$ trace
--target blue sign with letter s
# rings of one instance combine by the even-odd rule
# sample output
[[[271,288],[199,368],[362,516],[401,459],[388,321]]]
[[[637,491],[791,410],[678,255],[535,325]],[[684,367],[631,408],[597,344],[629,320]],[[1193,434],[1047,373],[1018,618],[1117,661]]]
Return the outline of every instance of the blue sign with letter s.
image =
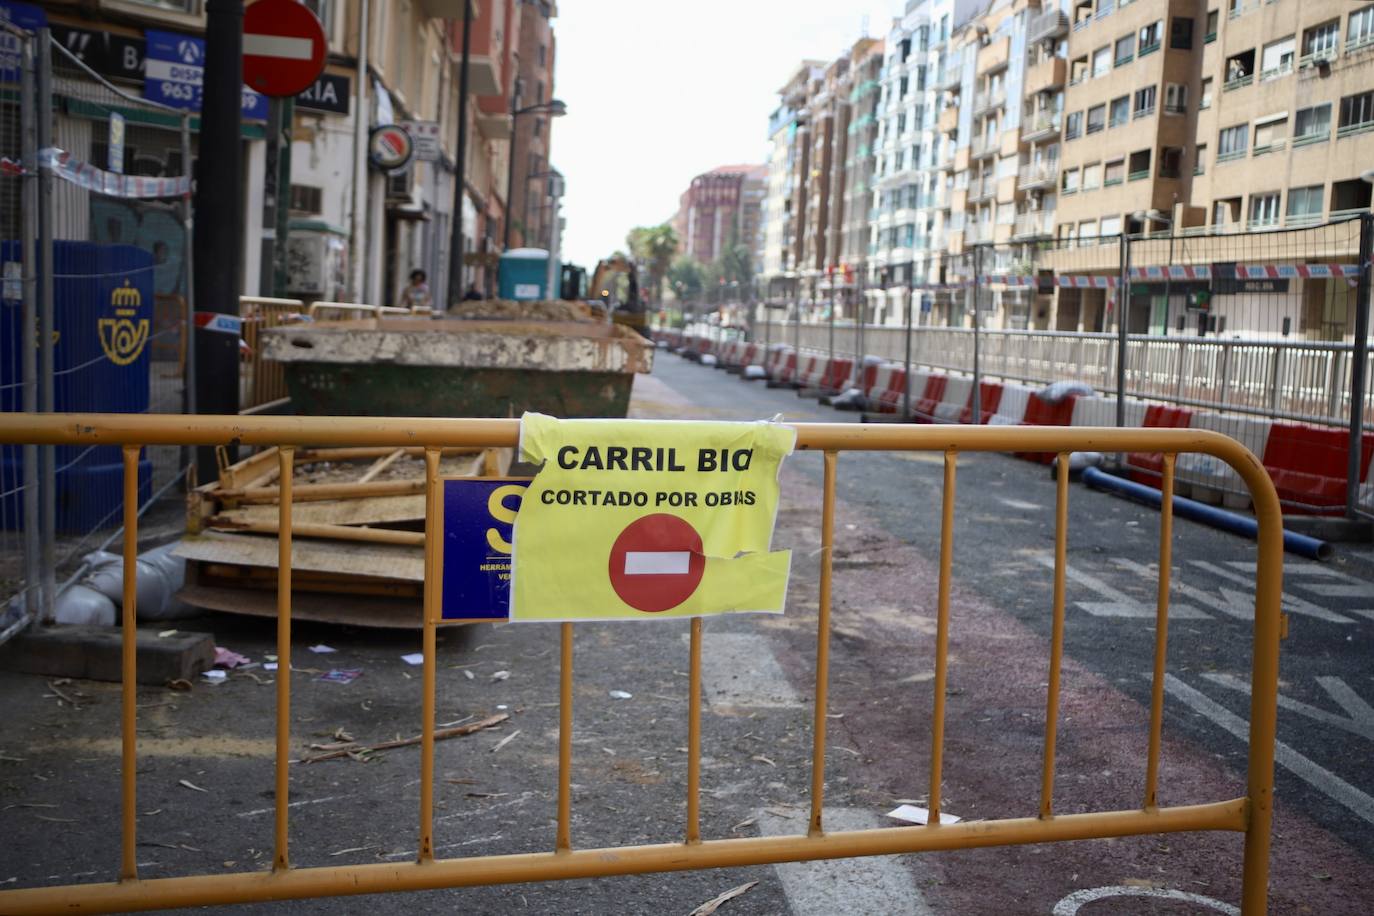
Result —
[[[529,481],[524,479],[478,478],[450,478],[442,481],[443,520],[441,617],[446,620],[508,620],[514,522]]]

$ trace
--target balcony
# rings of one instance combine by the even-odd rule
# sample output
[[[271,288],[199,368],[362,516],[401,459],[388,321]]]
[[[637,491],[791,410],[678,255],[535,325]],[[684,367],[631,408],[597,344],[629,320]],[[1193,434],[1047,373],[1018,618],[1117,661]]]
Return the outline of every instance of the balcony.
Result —
[[[977,202],[995,197],[997,189],[997,180],[994,176],[989,175],[971,179],[968,191],[968,201]]]
[[[940,72],[936,80],[935,89],[949,91],[957,90],[961,87],[963,69],[959,60],[946,65]]]
[[[1127,180],[1133,182],[1148,179],[1150,176],[1150,171],[1147,167],[1146,169],[1129,173]]]
[[[1067,62],[1063,57],[1051,57],[1044,60],[1027,68],[1023,81],[1024,92],[1028,95],[1038,92],[1052,90],[1063,86],[1066,78]]]
[[[1281,151],[1286,147],[1287,141],[1284,139],[1277,139],[1267,144],[1261,145],[1256,144],[1253,148],[1253,156],[1258,157],[1267,154]]]
[[[1223,88],[1224,91],[1233,91],[1250,85],[1254,82],[1254,77],[1253,73],[1238,76],[1225,82]]]
[[[1061,126],[1061,112],[1040,112],[1031,120],[1022,124],[1021,137],[1024,141],[1032,142],[1057,136]]]
[[[1317,50],[1303,56],[1299,59],[1298,66],[1300,70],[1312,68],[1323,62],[1328,62],[1336,59],[1338,52],[1336,47],[1330,47]]]
[[[1292,139],[1292,147],[1297,148],[1327,142],[1330,138],[1330,133],[1329,128],[1320,131],[1296,136]]]
[[[978,51],[976,63],[976,74],[980,76],[1006,67],[1009,61],[1010,47],[1010,36],[992,41]]]
[[[999,89],[994,91],[979,93],[975,96],[974,109],[975,116],[1004,105],[1006,100],[1005,90]]]
[[[972,158],[977,159],[998,154],[1000,147],[1000,139],[996,137],[979,136],[974,139],[971,145],[970,154]]]
[[[1277,216],[1269,216],[1249,219],[1246,224],[1247,230],[1252,232],[1273,230],[1279,228],[1279,221]]]
[[[1031,211],[1016,215],[1013,227],[1013,238],[1021,239],[1053,235],[1054,211]]]
[[[1136,58],[1142,58],[1148,55],[1159,51],[1161,47],[1161,42],[1157,40],[1152,43],[1141,43],[1138,48],[1136,54]]]
[[[974,223],[965,229],[965,243],[970,244],[976,244],[993,242],[995,230],[992,221]]]
[[[1291,58],[1281,63],[1278,67],[1261,70],[1260,78],[1261,82],[1279,78],[1292,72],[1293,66]]]
[[[1051,10],[1032,17],[1027,28],[1027,40],[1033,43],[1049,38],[1060,36],[1068,33],[1068,20],[1066,14],[1060,10]]]
[[[1289,214],[1285,216],[1284,223],[1285,227],[1292,228],[1308,227],[1319,224],[1323,221],[1323,216],[1321,212],[1310,214]]]
[[[1018,189],[1025,190],[1054,186],[1058,182],[1059,170],[1059,163],[1057,159],[1053,159],[1029,164],[1021,167],[1018,174]]]
[[[1337,131],[1337,138],[1340,139],[1374,130],[1374,119],[1350,124],[1339,127]]]

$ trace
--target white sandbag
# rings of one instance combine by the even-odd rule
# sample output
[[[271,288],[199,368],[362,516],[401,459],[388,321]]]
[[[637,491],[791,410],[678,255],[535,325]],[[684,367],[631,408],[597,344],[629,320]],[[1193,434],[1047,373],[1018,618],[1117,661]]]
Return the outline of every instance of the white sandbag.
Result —
[[[100,592],[79,584],[74,584],[59,595],[55,603],[54,612],[54,620],[59,624],[113,626],[116,621],[116,609],[113,601]]]

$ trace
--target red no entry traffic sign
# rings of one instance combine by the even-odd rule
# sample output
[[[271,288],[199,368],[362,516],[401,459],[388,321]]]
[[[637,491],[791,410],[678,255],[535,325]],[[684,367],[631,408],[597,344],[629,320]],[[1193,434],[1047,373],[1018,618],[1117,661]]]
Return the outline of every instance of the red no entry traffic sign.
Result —
[[[628,525],[613,544],[609,560],[609,582],[622,601],[640,611],[659,612],[678,606],[695,592],[704,574],[705,560],[702,537],[688,522],[676,516],[659,513],[640,518]]]
[[[258,0],[246,8],[243,26],[243,83],[263,94],[276,97],[294,96],[311,87],[322,72],[327,54],[327,42],[319,19],[299,0]]]

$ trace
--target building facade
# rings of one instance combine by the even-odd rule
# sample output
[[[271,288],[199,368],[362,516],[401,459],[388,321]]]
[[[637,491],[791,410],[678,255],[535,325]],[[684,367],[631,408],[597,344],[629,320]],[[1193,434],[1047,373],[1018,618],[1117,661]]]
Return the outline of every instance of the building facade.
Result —
[[[767,167],[760,165],[732,165],[719,167],[695,177],[680,197],[679,208],[672,221],[680,241],[680,253],[703,263],[714,262],[730,244],[743,245],[748,249],[752,260],[757,249],[761,220],[760,210],[766,181]]]
[[[556,176],[550,166],[550,137],[553,118],[547,111],[535,110],[515,117],[514,159],[511,198],[511,247],[533,247],[551,250],[556,247],[553,233],[558,225],[557,200],[561,193],[561,176]],[[555,98],[554,89],[555,40],[552,20],[557,16],[556,4],[550,0],[517,0],[519,8],[518,76],[516,90],[515,111],[548,104]]]

